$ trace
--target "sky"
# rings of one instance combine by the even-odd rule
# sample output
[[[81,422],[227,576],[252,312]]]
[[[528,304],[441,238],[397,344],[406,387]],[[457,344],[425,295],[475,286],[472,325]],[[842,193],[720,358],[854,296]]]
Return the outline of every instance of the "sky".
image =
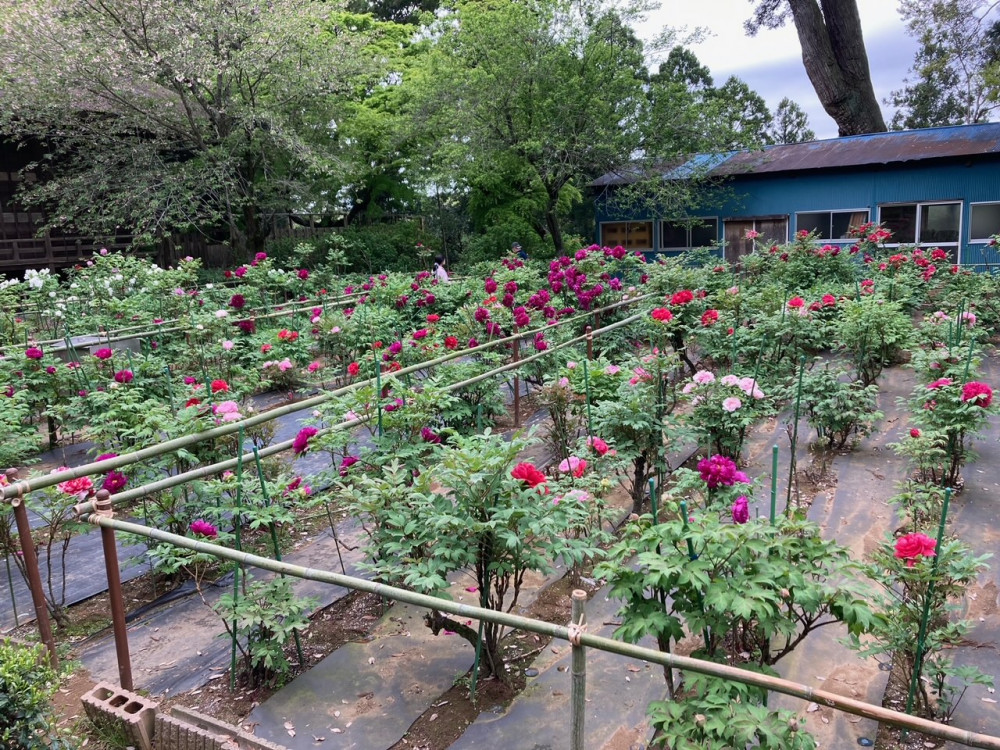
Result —
[[[808,115],[809,125],[819,139],[837,137],[837,127],[821,106],[802,65],[801,50],[793,24],[789,21],[783,29],[759,31],[752,39],[744,33],[743,22],[752,15],[751,0],[660,0],[661,7],[647,16],[648,21],[637,31],[644,40],[650,39],[663,27],[686,28],[690,31],[701,26],[709,31],[704,41],[690,46],[701,62],[709,68],[718,87],[734,74],[744,80],[766,100],[771,110],[786,96],[798,103]],[[898,14],[896,0],[857,0],[874,87],[886,121],[890,120],[894,110],[882,102],[892,90],[901,88],[913,59],[916,43],[908,34]]]

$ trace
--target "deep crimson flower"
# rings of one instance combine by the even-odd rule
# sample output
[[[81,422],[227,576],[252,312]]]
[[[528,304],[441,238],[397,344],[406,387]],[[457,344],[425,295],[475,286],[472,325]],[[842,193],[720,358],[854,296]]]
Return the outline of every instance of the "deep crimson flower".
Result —
[[[490,295],[494,294],[497,290],[498,286],[496,281],[492,278],[486,278],[484,285],[485,292]]]
[[[25,352],[25,357],[32,360],[39,360],[43,358],[44,354],[41,348],[35,347],[28,347]]]
[[[106,360],[112,357],[113,353],[112,349],[107,347],[103,347],[94,352],[95,357],[101,360]]]
[[[293,441],[292,449],[295,454],[298,455],[307,452],[309,439],[318,433],[317,427],[307,426],[300,430]]]
[[[349,375],[352,377],[356,377],[360,372],[360,367],[359,363],[355,362],[351,362],[348,366],[347,370]]]
[[[216,379],[211,382],[211,390],[213,394],[221,392],[229,392],[229,385],[225,380],[221,379]]]
[[[670,301],[670,305],[678,306],[690,303],[694,297],[693,293],[689,290],[682,290],[673,294]]]
[[[653,309],[651,314],[653,319],[665,323],[671,321],[673,317],[672,311],[664,307],[662,308],[657,308]]]
[[[218,530],[214,525],[201,519],[197,519],[190,524],[190,531],[195,535],[211,539],[215,539],[218,535]]]
[[[748,503],[748,498],[743,495],[738,496],[731,509],[732,519],[735,524],[743,524],[747,523],[750,517]]]
[[[132,382],[134,378],[134,374],[129,370],[122,370],[114,373],[114,378],[118,383],[125,384]]]
[[[440,436],[428,427],[423,427],[421,430],[421,436],[424,442],[434,444],[438,444],[442,442],[442,440]]]
[[[936,541],[922,533],[910,533],[897,538],[893,555],[898,559],[906,560],[907,567],[913,567],[919,557],[931,557],[935,556]]]
[[[128,478],[122,473],[116,470],[112,470],[106,476],[102,484],[102,488],[113,494],[124,488],[128,482]]]
[[[51,375],[56,373],[57,371],[55,367],[53,366],[48,366],[46,369],[46,373]]]
[[[245,306],[246,302],[244,296],[241,294],[233,294],[229,302],[229,306],[237,310],[241,309]]]
[[[453,350],[459,347],[459,342],[457,337],[453,336],[447,336],[444,341],[445,348],[449,350]]]
[[[962,393],[962,400],[966,402],[972,402],[984,408],[989,407],[992,401],[993,393],[992,388],[985,383],[974,381],[970,381],[964,385]]]
[[[919,429],[915,428],[911,428],[909,432],[911,438],[918,438],[921,436],[921,432]]]
[[[533,488],[543,484],[547,481],[544,474],[532,464],[525,462],[517,465],[511,472],[511,476],[515,479],[520,480]]]
[[[718,311],[714,309],[709,309],[702,315],[701,320],[702,325],[708,327],[718,321],[719,317]]]
[[[297,275],[300,280],[307,280],[309,277],[309,271],[304,268],[298,271]]]
[[[348,469],[359,461],[359,457],[348,455],[342,461],[339,471],[340,477],[347,477]]]
[[[185,404],[185,408],[198,405],[202,403],[200,398],[194,397],[188,400]]]

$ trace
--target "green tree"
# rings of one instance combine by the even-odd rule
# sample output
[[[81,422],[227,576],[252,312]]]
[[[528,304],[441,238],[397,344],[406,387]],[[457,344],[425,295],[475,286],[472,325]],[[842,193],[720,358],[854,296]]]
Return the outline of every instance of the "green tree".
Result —
[[[824,108],[837,124],[841,136],[887,131],[873,87],[856,0],[751,0],[756,3],[753,16],[744,24],[748,34],[753,35],[761,28],[777,28],[783,26],[790,15],[797,30],[805,69]]]
[[[438,41],[421,82],[423,92],[413,112],[436,137],[435,155],[439,164],[455,166],[447,172],[479,190],[496,181],[498,175],[511,175],[516,180],[508,190],[520,200],[530,196],[537,204],[536,232],[558,252],[564,251],[561,211],[584,182],[630,160],[639,142],[645,71],[642,46],[621,17],[596,3],[577,5],[561,0],[542,0],[538,2],[460,3],[429,30]],[[494,174],[482,181],[483,173]]]
[[[887,103],[898,108],[891,123],[894,128],[914,128],[984,122],[1000,104],[1000,12],[996,3],[983,0],[901,0],[900,13],[907,25],[908,33],[920,41],[905,87],[891,93]]]
[[[790,144],[816,140],[816,133],[808,127],[808,117],[798,104],[786,97],[781,100],[774,113],[767,137],[772,144]]]
[[[149,239],[170,231],[212,227],[226,230],[234,247],[261,250],[271,215],[308,202],[316,177],[336,172],[332,143],[338,111],[335,105],[349,78],[361,69],[363,37],[328,4],[314,0],[277,0],[264,4],[249,0],[7,0],[0,28],[0,88],[4,93],[0,134],[45,146],[44,178],[26,191],[25,200],[50,207],[51,223],[89,234],[108,234],[120,227]]]
[[[773,118],[763,97],[752,89],[740,78],[732,76],[719,88],[715,90],[710,98],[718,109],[718,117],[727,127],[720,132],[721,139],[716,144],[718,148],[729,150],[759,147],[770,142],[768,134],[772,126]]]

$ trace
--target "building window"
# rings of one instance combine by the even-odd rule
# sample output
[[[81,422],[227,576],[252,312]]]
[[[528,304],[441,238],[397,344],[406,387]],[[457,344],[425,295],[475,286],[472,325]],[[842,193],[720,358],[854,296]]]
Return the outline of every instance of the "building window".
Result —
[[[665,221],[661,222],[660,248],[666,250],[687,249],[714,246],[718,244],[718,220],[714,218],[699,218],[689,220],[689,222],[675,222]]]
[[[607,247],[614,247],[620,245],[628,250],[652,250],[652,221],[643,222],[606,222],[601,224],[601,245]]]
[[[884,205],[880,207],[879,215],[881,223],[893,233],[890,240],[891,244],[937,245],[957,245],[959,236],[961,221],[961,202],[939,202]]]
[[[970,205],[970,242],[988,242],[992,235],[1000,234],[1000,203],[978,203]]]
[[[823,241],[851,240],[850,231],[868,222],[869,213],[866,209],[860,210],[810,212],[796,213],[796,232],[815,232],[817,239]]]

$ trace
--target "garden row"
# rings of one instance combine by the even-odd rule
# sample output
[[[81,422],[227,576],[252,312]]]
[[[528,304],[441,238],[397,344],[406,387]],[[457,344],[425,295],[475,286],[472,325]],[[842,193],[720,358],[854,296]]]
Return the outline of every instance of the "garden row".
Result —
[[[178,417],[191,413],[181,432],[213,439],[176,443],[187,466],[211,465],[202,483],[161,495],[148,524],[228,544],[246,524],[275,528],[293,522],[295,506],[311,501],[304,485],[322,486],[366,527],[371,575],[424,593],[441,594],[454,570],[473,570],[483,607],[503,608],[527,572],[564,560],[579,570],[593,565],[623,604],[620,637],[631,641],[650,635],[667,652],[687,633],[700,634],[695,656],[768,672],[823,623],[841,621],[869,647],[892,653],[914,689],[915,711],[947,718],[962,684],[983,677],[950,669],[945,649],[962,631],[946,617],[944,604],[973,579],[982,561],[945,533],[947,495],[937,488],[958,483],[970,441],[992,410],[992,390],[975,378],[979,353],[998,319],[993,278],[934,268],[935,251],[887,249],[875,232],[852,253],[817,246],[807,236],[784,248],[759,248],[738,275],[724,265],[671,262],[647,265],[617,249],[590,248],[551,263],[545,276],[513,259],[459,283],[436,285],[390,277],[370,279],[351,312],[320,312],[298,355],[359,381],[313,401],[311,419],[288,448],[330,454],[330,469],[310,477],[270,475],[268,466],[227,477],[216,458],[239,453],[253,423],[231,394],[252,392],[260,371],[237,356],[288,340],[290,331],[258,346],[256,327],[227,350],[225,315],[200,342],[222,351],[168,363],[191,378],[185,397],[205,400],[174,411],[151,390],[132,415],[163,409],[160,422],[110,427],[102,438],[123,450],[172,435]],[[827,447],[844,447],[879,424],[874,407],[879,371],[908,352],[921,380],[913,395],[913,434],[896,448],[913,461],[917,482],[901,499],[906,535],[886,541],[872,561],[851,561],[845,548],[827,540],[790,502],[779,516],[751,520],[747,505],[755,490],[738,466],[747,428],[787,403],[809,420]],[[480,344],[622,298],[656,294],[648,313],[603,312],[617,335],[595,338],[592,359],[577,348],[581,324],[541,327],[527,339],[542,356],[523,365],[551,419],[548,440],[558,460],[550,470],[517,459],[534,435],[506,442],[484,428],[502,407],[498,383],[486,373],[522,350],[491,357]],[[654,721],[676,747],[756,742],[765,747],[812,747],[812,740],[784,713],[767,710],[765,692],[692,676],[684,687],[669,685],[679,700],[652,706]],[[646,511],[647,490],[657,502],[613,540],[602,499],[619,480],[630,490],[636,514]],[[86,501],[97,487],[80,472],[67,472],[19,489]],[[81,363],[112,392],[139,390],[143,378],[117,379],[106,364],[111,356]],[[167,544],[150,552],[166,572],[192,570],[200,558]],[[415,377],[465,338],[471,347],[452,363],[451,378]],[[686,441],[706,448],[696,467],[677,469],[666,461],[671,448]],[[498,628],[480,633],[487,667],[502,676]],[[124,455],[89,468],[105,484],[132,459]],[[239,635],[242,643],[273,639],[274,633],[253,622]],[[346,428],[372,424],[371,441],[362,450]],[[249,672],[282,666],[272,650],[268,663],[247,661]],[[883,599],[870,597],[872,580],[886,593]],[[164,357],[166,344],[141,356]],[[90,434],[104,430],[91,413]]]

